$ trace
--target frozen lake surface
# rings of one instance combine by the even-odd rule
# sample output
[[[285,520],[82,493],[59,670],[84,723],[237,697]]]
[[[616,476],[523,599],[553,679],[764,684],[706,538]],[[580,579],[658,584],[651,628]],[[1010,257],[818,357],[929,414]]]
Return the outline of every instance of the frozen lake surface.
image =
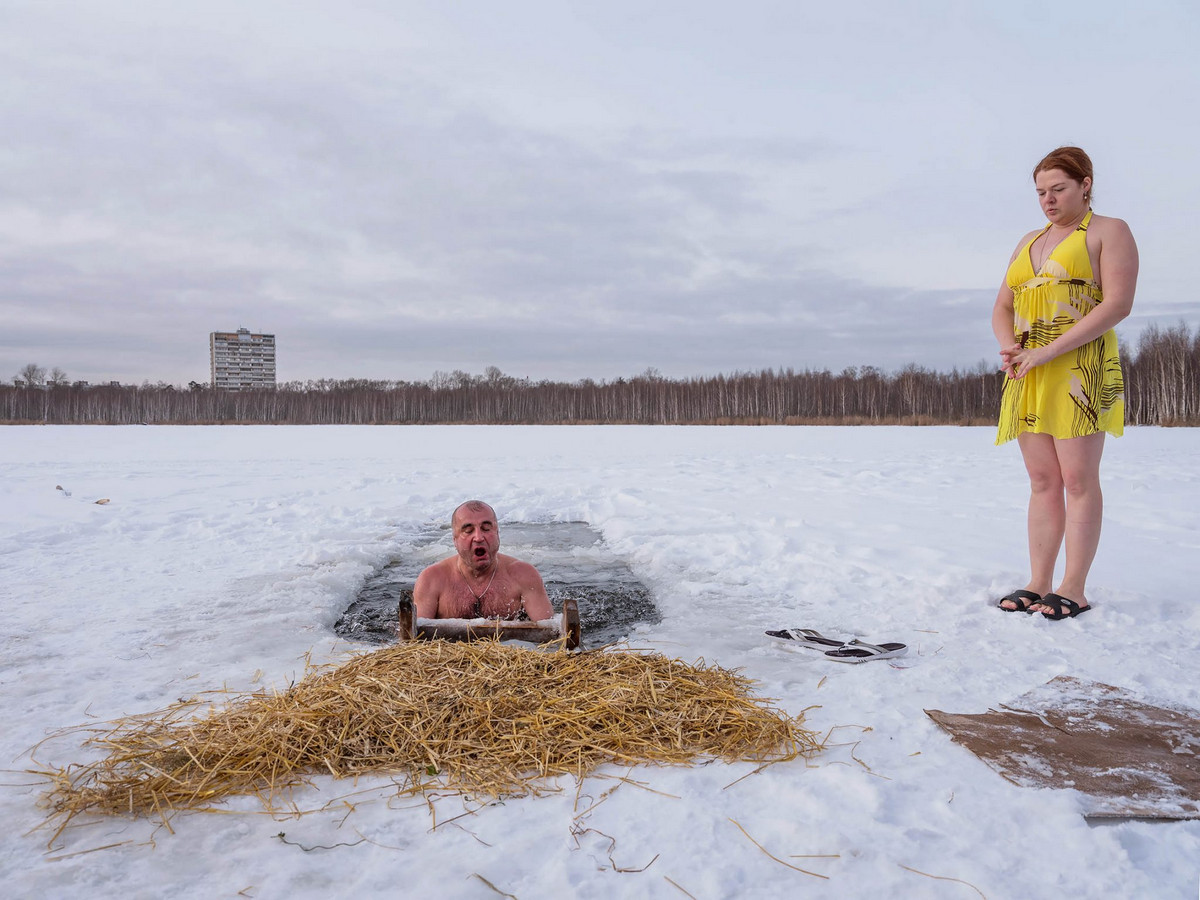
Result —
[[[994,600],[1026,580],[1026,479],[1016,446],[994,447],[992,428],[364,427],[9,427],[0,429],[0,699],[5,717],[0,743],[9,768],[1,794],[0,882],[9,897],[319,898],[361,896],[576,898],[1007,898],[1195,898],[1200,877],[1200,821],[1089,824],[1073,791],[1017,788],[949,739],[923,711],[983,712],[1064,674],[1117,686],[1140,697],[1200,709],[1200,430],[1135,428],[1105,448],[1106,533],[1088,586],[1093,613],[1061,623],[998,612]],[[507,526],[585,527],[603,538],[593,562],[645,585],[661,620],[632,627],[632,645],[742,671],[775,703],[830,739],[828,749],[810,764],[613,768],[540,797],[485,804],[454,795],[401,801],[386,775],[340,781],[320,776],[294,796],[300,815],[272,818],[253,797],[228,801],[225,814],[179,814],[168,829],[148,820],[90,819],[52,839],[44,829],[28,750],[63,728],[157,710],[206,690],[284,687],[312,662],[338,662],[377,645],[338,636],[334,625],[367,584],[397,559],[414,567],[449,550],[430,541],[462,499],[487,499]],[[788,626],[910,645],[907,658],[850,667],[769,643],[763,630]],[[42,743],[35,758],[56,766],[90,759],[75,733]]]

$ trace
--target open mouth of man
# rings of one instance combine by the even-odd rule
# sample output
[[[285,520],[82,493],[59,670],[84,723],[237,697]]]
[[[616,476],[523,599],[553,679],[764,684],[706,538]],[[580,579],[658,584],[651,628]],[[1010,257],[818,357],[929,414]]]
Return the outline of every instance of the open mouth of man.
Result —
[[[488,550],[484,547],[477,547],[473,549],[473,554],[476,559],[484,559],[488,554]]]

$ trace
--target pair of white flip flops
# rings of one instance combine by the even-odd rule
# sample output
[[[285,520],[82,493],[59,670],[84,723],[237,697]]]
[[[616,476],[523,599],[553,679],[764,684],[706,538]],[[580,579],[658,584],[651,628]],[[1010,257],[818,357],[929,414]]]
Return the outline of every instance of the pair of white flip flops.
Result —
[[[835,661],[849,663],[861,663],[877,659],[885,659],[903,656],[908,652],[905,644],[892,642],[877,644],[871,644],[857,639],[843,640],[827,637],[812,629],[790,628],[773,631],[766,631],[766,636],[792,647],[802,647],[821,651],[825,657]]]

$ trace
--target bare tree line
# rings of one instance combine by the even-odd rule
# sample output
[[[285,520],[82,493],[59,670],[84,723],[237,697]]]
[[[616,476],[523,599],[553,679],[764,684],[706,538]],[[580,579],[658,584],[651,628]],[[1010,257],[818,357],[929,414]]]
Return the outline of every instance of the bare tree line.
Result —
[[[18,377],[24,386],[0,386],[0,421],[13,423],[126,424],[272,423],[289,424],[988,424],[996,421],[1004,378],[994,368],[983,363],[971,370],[942,373],[911,365],[891,374],[869,366],[839,372],[781,369],[670,380],[651,368],[636,377],[597,382],[589,379],[568,383],[515,378],[489,366],[483,375],[437,372],[426,382],[335,380],[284,383],[274,390],[219,391],[192,382],[187,390],[166,384],[87,386],[69,384],[60,369],[51,383],[37,365],[25,366],[22,375],[42,373],[41,384]],[[1200,329],[1194,336],[1184,324],[1171,328],[1148,327],[1141,335],[1135,353],[1124,355],[1127,420],[1130,424],[1200,425]]]
[[[1123,355],[1122,364],[1126,373],[1126,400],[1127,420],[1134,424],[1200,425],[1200,327],[1193,336],[1184,323],[1164,329],[1154,325],[1148,326],[1139,337],[1136,353],[1131,359]]]

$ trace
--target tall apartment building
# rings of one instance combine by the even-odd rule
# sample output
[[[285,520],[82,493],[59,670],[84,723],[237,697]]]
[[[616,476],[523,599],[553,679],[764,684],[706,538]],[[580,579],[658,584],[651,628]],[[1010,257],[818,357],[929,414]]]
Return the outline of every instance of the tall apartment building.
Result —
[[[243,327],[234,333],[220,332],[210,333],[210,362],[212,387],[234,390],[250,388],[274,388],[276,384],[276,353],[275,336],[271,334],[254,334]]]

